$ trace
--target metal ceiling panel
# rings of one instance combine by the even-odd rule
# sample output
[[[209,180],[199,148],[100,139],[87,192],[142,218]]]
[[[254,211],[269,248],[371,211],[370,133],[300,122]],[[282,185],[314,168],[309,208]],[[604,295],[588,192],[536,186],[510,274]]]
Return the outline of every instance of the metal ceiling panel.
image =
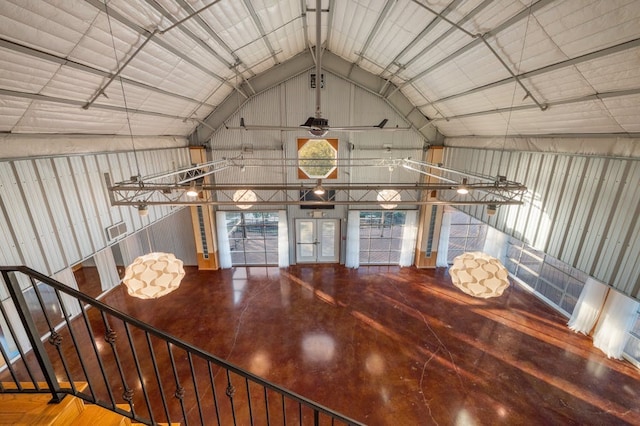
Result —
[[[15,132],[20,120],[32,101],[10,97],[0,96],[0,103],[2,111],[0,115],[0,132]]]
[[[15,41],[19,41],[27,45],[37,47],[42,50],[67,55],[81,39],[84,33],[92,26],[94,18],[98,15],[97,11],[86,4],[79,2],[58,2],[54,4],[45,1],[33,2],[26,2],[18,0],[8,0],[0,3],[0,25],[3,37]]]
[[[636,88],[640,87],[640,68],[638,65],[640,62],[640,48],[634,48],[626,51],[606,56],[582,63],[576,65],[576,67],[585,79],[586,79],[596,92],[603,92],[628,88]]]
[[[452,121],[432,123],[447,136],[501,134],[506,125],[503,109],[532,105],[533,98],[524,98],[525,89],[518,87],[513,101],[513,80],[509,71],[523,74],[522,83],[538,102],[552,104],[545,114],[530,110],[513,111],[510,133],[572,134],[579,128],[581,133],[637,132],[637,92],[640,88],[640,3],[632,0],[587,0],[579,2],[490,0],[387,1],[363,2],[354,0],[322,2],[322,40],[328,40],[327,49],[347,61],[348,68],[337,74],[349,77],[354,74],[389,79],[373,90],[390,99],[399,87],[413,106],[430,118],[453,117]],[[189,117],[205,120],[210,114],[229,114],[228,108],[217,109],[238,85],[242,87],[242,102],[257,94],[251,83],[260,74],[315,46],[315,2],[308,0],[267,1],[151,0],[83,0],[27,2],[8,0],[0,3],[0,39],[3,58],[0,74],[2,128],[9,131],[38,133],[127,134],[122,112],[125,106],[117,78],[109,84],[109,77],[118,71],[125,79],[127,106],[136,116],[132,127],[141,134],[188,135],[198,124]],[[281,121],[297,121],[309,112],[290,110],[296,117],[277,117]],[[326,112],[332,120],[346,116],[337,107]],[[88,112],[80,108],[104,89]],[[482,33],[499,58],[475,35]],[[605,95],[600,103],[584,98],[598,94]],[[351,119],[369,112],[349,111]],[[144,44],[155,29],[169,31],[155,35]],[[282,67],[281,81],[292,77]],[[454,117],[479,113],[477,117]]]
[[[47,83],[60,67],[59,65],[11,51],[0,47],[0,55],[3,59],[0,63],[0,87],[6,89],[22,91],[35,93],[40,91]]]
[[[573,57],[614,44],[637,37],[640,24],[640,9],[636,0],[605,1],[591,0],[578,2],[556,1],[549,6],[535,13],[536,18],[543,27],[547,33],[567,56]]]
[[[640,105],[640,95],[636,94],[636,95],[625,96],[616,98],[607,98],[602,100],[602,102],[613,119],[623,128],[625,132],[632,133],[640,132],[640,108],[637,107]]]

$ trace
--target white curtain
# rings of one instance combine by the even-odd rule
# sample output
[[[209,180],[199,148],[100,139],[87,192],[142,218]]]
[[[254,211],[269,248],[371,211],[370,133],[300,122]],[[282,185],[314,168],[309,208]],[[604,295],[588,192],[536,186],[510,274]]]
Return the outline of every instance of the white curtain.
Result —
[[[287,216],[286,211],[278,211],[278,267],[287,267],[290,265],[289,252],[289,240],[288,227]]]
[[[417,211],[407,211],[403,232],[403,236],[400,257],[399,266],[403,267],[412,266],[414,261],[417,232]]]
[[[360,236],[360,210],[351,210],[348,212],[347,225],[347,234],[346,249],[345,266],[351,268],[359,268]]]
[[[485,241],[483,248],[483,252],[501,261],[501,263],[505,263],[507,248],[507,241],[508,243],[507,235],[500,231],[492,227],[487,227],[487,233]]]
[[[590,333],[597,321],[603,304],[609,290],[606,285],[590,277],[587,279],[568,323],[569,328],[574,331],[588,335]]]
[[[440,231],[440,235],[438,245],[436,264],[437,267],[448,267],[447,257],[448,255],[449,238],[451,223],[451,219],[452,213],[445,210],[443,216]]]
[[[111,248],[108,247],[94,254],[94,259],[100,279],[102,291],[106,291],[120,284],[120,278],[118,272],[116,263]]]
[[[594,346],[600,349],[610,358],[621,358],[626,344],[629,337],[629,332],[636,318],[639,306],[639,302],[631,298],[616,291],[611,290],[606,300],[593,336]]]
[[[79,303],[77,299],[65,293],[60,292],[62,302],[69,318],[73,317],[77,315],[81,312],[81,308]],[[67,268],[53,275],[52,278],[61,283],[73,289],[78,290],[78,286],[75,277],[71,268]]]
[[[219,210],[216,214],[216,225],[218,245],[218,250],[219,264],[221,268],[231,268],[232,264],[231,253],[226,222],[226,213]]]
[[[138,257],[144,255],[144,250],[141,242],[139,237],[140,233],[136,233],[127,237],[119,242],[120,249],[122,254],[124,265],[130,265]]]

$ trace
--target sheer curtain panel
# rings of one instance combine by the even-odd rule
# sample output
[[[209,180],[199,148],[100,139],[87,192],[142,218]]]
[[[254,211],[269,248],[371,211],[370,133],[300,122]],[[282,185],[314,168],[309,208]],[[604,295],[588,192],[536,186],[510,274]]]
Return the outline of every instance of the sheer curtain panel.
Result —
[[[345,266],[351,268],[359,268],[360,236],[360,211],[355,210],[351,210],[348,212],[347,227],[347,234],[346,251]]]
[[[447,256],[448,258],[449,234],[450,234],[451,222],[452,213],[445,210],[443,215],[439,238],[437,255],[436,264],[437,267],[448,267]]]
[[[417,220],[417,211],[407,211],[403,232],[402,243],[399,262],[399,266],[403,267],[412,266],[414,261],[417,232],[417,228],[416,224]]]
[[[609,290],[606,285],[590,277],[587,279],[568,323],[569,328],[574,331],[587,335],[590,333],[597,321],[603,304]]]
[[[229,239],[227,230],[226,219],[226,212],[217,211],[216,214],[216,225],[218,244],[218,249],[219,263],[221,268],[232,268],[232,263]]]
[[[120,283],[120,278],[118,272],[116,263],[111,248],[108,247],[94,254],[94,259],[100,279],[102,291],[106,291],[116,286]]]
[[[629,332],[636,318],[639,306],[639,302],[631,298],[616,291],[611,290],[606,300],[593,336],[594,346],[603,351],[608,357],[620,359],[629,336]]]
[[[286,211],[278,211],[278,267],[287,267],[290,265],[289,250],[289,243],[288,224]]]

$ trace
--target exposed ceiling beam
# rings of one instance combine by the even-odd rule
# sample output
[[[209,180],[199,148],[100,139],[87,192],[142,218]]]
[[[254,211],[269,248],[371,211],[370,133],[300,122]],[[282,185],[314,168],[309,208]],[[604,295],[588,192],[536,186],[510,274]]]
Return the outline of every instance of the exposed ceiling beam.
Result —
[[[62,98],[33,93],[23,92],[4,89],[0,89],[0,95],[22,98],[54,103],[83,107],[86,103],[85,101]],[[107,110],[122,112],[128,112],[132,114],[140,114],[181,120],[186,121],[196,121],[189,117],[176,116],[159,112],[150,111],[120,107],[121,106],[98,104],[93,104],[93,108]]]
[[[306,49],[310,48],[310,44],[308,34],[308,27],[307,12],[308,12],[305,0],[299,0],[300,4],[300,8],[303,28],[304,40],[304,49]]]
[[[40,59],[55,63],[105,78],[110,78],[113,74],[81,63],[26,46],[7,40],[0,38],[0,47]],[[202,101],[169,91],[124,77],[119,77],[126,84],[138,87],[156,93],[180,99],[200,105]],[[211,108],[215,108],[213,104],[204,103],[203,105]]]
[[[228,68],[233,70],[233,65],[225,58],[217,52],[210,46],[198,37],[182,23],[180,23],[177,17],[170,13],[163,7],[154,0],[145,0],[146,3],[177,27],[193,41],[214,57]],[[194,21],[198,19],[197,15],[193,17]],[[194,13],[193,9],[189,10],[187,9],[190,13]]]
[[[379,95],[379,90],[386,82],[386,80],[359,67],[352,68],[351,63],[326,50],[323,55],[323,69],[381,98],[400,115],[404,117],[407,122],[428,141],[439,144],[436,131],[432,126],[428,126],[429,120],[400,92],[389,98]],[[305,51],[286,61],[258,75],[250,80],[258,95],[263,92],[295,76],[312,69],[315,65],[313,57],[309,51]],[[189,139],[199,144],[203,144],[209,140],[213,133],[210,127],[218,129],[239,109],[238,98],[231,93],[204,121],[210,128],[200,125]]]
[[[279,62],[276,51],[271,44],[263,25],[250,0],[244,0],[244,4],[251,16],[257,28],[266,47],[267,47],[274,62],[274,64],[278,64]]]
[[[413,83],[431,72],[435,69],[441,66],[467,52],[480,44],[484,43],[481,38],[477,37],[472,41],[428,68],[420,72],[399,86],[396,90],[400,90],[407,85]],[[484,37],[488,38],[495,35],[519,21],[527,17],[536,11],[554,1],[555,0],[540,0],[529,7],[527,7],[520,12],[496,27],[492,30],[484,33]]]
[[[386,18],[391,8],[396,2],[396,0],[387,0],[383,9],[380,13],[374,25],[371,29],[364,43],[359,52],[356,53],[358,57],[352,66],[359,66],[360,63],[365,55],[367,50],[382,24]]]
[[[582,96],[574,98],[549,102],[546,104],[550,107],[590,101],[594,100],[612,98],[640,94],[640,88],[638,88],[625,90],[604,92]],[[447,121],[454,119],[458,119],[479,116],[506,113],[513,111],[518,111],[535,109],[539,109],[537,105],[533,105],[524,105],[487,110],[461,114],[444,118],[436,118],[432,120],[432,122]]]
[[[332,32],[331,31],[333,24],[335,5],[335,0],[329,0],[329,5],[327,23],[327,31],[326,35],[325,46],[329,46],[331,41]]]
[[[197,68],[206,74],[234,88],[233,85],[224,78],[216,74],[196,60],[191,58],[168,43],[156,37],[152,40],[156,44],[177,57]],[[146,38],[151,34],[151,32],[131,21],[111,8],[110,8],[108,12],[110,16],[118,21],[122,24]],[[105,4],[98,0],[84,0],[101,11],[106,13],[106,8]]]
[[[451,27],[410,59],[406,62],[397,64],[398,68],[389,79],[390,80],[397,76],[400,71],[407,68],[438,45],[443,40],[456,31],[457,31],[455,27]],[[458,22],[458,25],[462,25],[473,18],[476,14],[480,12],[494,1],[492,0],[484,0],[481,4],[475,7],[474,9]]]
[[[640,37],[632,40],[602,49],[570,59],[562,61],[517,75],[521,79],[525,79],[540,75],[592,60],[624,51],[630,49],[640,47]],[[428,104],[418,106],[423,107],[443,102],[461,97],[486,90],[508,83],[513,82],[514,77],[509,77],[504,79],[448,96],[435,100]]]
[[[609,133],[562,133],[540,134],[519,134],[481,135],[476,134],[464,135],[457,135],[445,138],[445,143],[447,139],[468,138],[499,138],[504,141],[505,137],[512,138],[521,138],[525,139],[530,138],[551,138],[574,139],[597,138],[622,138],[629,139],[640,138],[640,133],[636,132],[622,133],[624,132],[616,133],[607,132]],[[517,150],[517,152],[530,152],[525,150]],[[562,152],[563,154],[567,154],[569,152]],[[534,151],[537,152],[547,152],[545,151]],[[554,153],[556,152],[549,151],[549,153]]]
[[[396,71],[388,78],[389,82],[403,67],[403,65],[399,63],[400,59],[411,49],[417,45],[441,20],[440,16],[435,16],[427,25],[424,29],[390,61],[379,75],[384,78],[386,74],[392,66],[396,66]],[[447,6],[441,13],[446,15],[446,14],[455,8],[455,7],[464,0],[455,0]],[[385,90],[387,86],[386,84],[380,91],[381,95]]]
[[[308,70],[314,66],[313,57],[306,51],[257,75],[250,80],[252,86],[257,94],[277,85],[285,80]],[[220,103],[210,115],[203,120],[208,126],[201,125],[196,128],[195,133],[188,138],[200,144],[204,144],[210,138],[214,131],[210,128],[218,129],[228,120],[239,107],[237,96],[232,93]]]

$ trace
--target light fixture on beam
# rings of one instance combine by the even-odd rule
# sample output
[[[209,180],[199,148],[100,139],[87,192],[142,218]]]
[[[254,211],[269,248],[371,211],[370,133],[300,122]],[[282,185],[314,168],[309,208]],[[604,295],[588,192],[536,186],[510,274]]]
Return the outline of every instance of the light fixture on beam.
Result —
[[[496,214],[497,209],[497,205],[495,204],[488,204],[486,210],[486,212],[488,216],[492,216]]]
[[[138,206],[138,211],[139,215],[143,217],[148,215],[148,206],[143,204]]]
[[[467,186],[467,178],[463,178],[462,180],[462,184],[458,186],[456,190],[458,194],[465,195],[469,193],[469,190]]]
[[[317,182],[316,186],[313,189],[313,193],[317,195],[324,195],[326,191],[325,190],[322,185],[321,179],[318,179]]]
[[[191,181],[190,185],[187,191],[186,190],[186,195],[193,198],[197,197],[199,192],[197,187],[196,186],[195,181]]]

